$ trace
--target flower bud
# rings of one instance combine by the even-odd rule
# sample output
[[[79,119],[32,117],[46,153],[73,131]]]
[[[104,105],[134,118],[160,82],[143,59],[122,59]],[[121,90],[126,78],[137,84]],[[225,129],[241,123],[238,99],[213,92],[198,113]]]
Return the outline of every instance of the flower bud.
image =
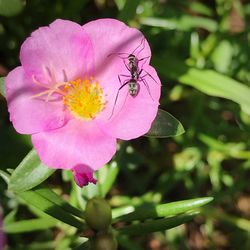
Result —
[[[99,231],[104,231],[108,229],[111,223],[112,216],[111,213],[111,209],[109,205],[104,199],[98,198],[93,198],[88,201],[86,206],[85,215],[85,219],[87,223],[90,228]]]

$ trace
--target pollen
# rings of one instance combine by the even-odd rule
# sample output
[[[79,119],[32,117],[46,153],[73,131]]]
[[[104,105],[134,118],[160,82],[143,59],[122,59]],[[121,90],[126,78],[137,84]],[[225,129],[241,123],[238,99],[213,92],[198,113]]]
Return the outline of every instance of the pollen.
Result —
[[[78,118],[86,120],[91,120],[95,118],[97,114],[101,112],[104,108],[105,104],[103,90],[100,86],[98,82],[92,78],[81,80],[83,79],[78,79],[74,81],[70,81],[69,83],[64,86],[64,93],[63,98],[64,104],[69,110],[72,114]]]

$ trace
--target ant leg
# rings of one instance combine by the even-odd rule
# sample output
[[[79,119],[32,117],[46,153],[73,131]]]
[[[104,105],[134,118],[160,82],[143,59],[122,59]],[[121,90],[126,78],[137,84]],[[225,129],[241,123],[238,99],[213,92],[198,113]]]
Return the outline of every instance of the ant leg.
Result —
[[[121,86],[122,84],[122,82],[120,77],[122,76],[123,77],[130,78],[132,76],[129,75],[119,74],[118,77],[120,84]]]
[[[153,97],[152,96],[148,85],[146,81],[146,80],[141,77],[140,78],[139,80],[142,81],[146,88],[152,100],[154,101]]]
[[[148,57],[141,58],[137,61],[140,61],[150,58],[150,56],[146,56]]]
[[[118,90],[116,95],[114,104],[112,110],[110,117],[107,119],[111,119],[112,115],[113,116],[116,103],[117,103],[118,97],[121,89],[128,84],[129,81],[127,81],[121,85]],[[118,77],[121,84],[121,82],[119,76],[118,74]]]
[[[143,44],[143,48],[138,52],[138,54],[144,49],[145,45],[145,38],[143,37],[139,45],[135,48],[131,54],[134,54],[137,49]]]
[[[114,56],[114,55],[122,59],[127,59],[127,58],[129,54],[130,53],[125,53],[121,52],[115,53],[115,52],[110,54],[106,57]],[[126,55],[126,57],[122,57],[122,55]]]
[[[158,84],[158,83],[151,74],[146,71],[145,69],[141,69],[141,71],[143,71],[147,73],[143,76],[141,77],[149,76],[154,82]]]
[[[144,59],[147,59],[151,57],[149,56],[142,58],[137,61],[143,61],[142,63],[143,64],[139,67],[142,69],[143,69],[143,67],[147,61],[147,60]],[[144,62],[143,60],[145,60]]]

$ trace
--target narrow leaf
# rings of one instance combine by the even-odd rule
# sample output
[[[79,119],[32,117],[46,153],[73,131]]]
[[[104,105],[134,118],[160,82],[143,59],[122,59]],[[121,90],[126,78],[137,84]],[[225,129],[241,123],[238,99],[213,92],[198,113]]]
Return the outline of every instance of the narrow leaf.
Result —
[[[156,117],[154,121],[151,126],[151,128],[147,134],[145,136],[151,137],[162,138],[174,136],[177,136],[183,134],[185,131],[181,123],[173,116],[167,112],[163,110],[159,109]]]
[[[225,98],[235,102],[239,104],[244,112],[250,115],[250,89],[247,85],[233,79],[229,77],[212,70],[197,69],[188,66],[181,62],[173,56],[169,55],[167,61],[166,58],[154,58],[154,63],[157,67],[158,71],[163,75],[169,78],[175,79],[184,84],[191,86],[208,95],[213,96]]]
[[[83,212],[78,209],[70,204],[64,200],[58,195],[50,189],[45,187],[37,187],[35,190],[35,192],[43,197],[48,200],[54,203],[62,208],[67,212],[72,214],[75,216],[82,218],[84,217]]]
[[[57,220],[53,220],[52,218],[40,218],[38,219],[32,219],[28,220],[16,221],[11,223],[5,224],[3,228],[4,232],[9,233],[17,233],[32,232],[38,230],[44,230],[53,227],[55,227],[58,222]]]
[[[144,25],[163,28],[164,29],[177,30],[184,31],[188,31],[195,28],[202,28],[212,32],[217,30],[218,26],[217,22],[209,18],[202,17],[196,16],[183,15],[179,18],[168,18],[148,17],[144,17],[140,18],[140,23]]]
[[[77,213],[76,211],[72,212],[72,208],[69,209],[69,203],[67,206],[63,205],[61,201],[59,202],[57,198],[56,199],[54,195],[52,196],[51,194],[46,196],[46,194],[43,188],[38,187],[33,190],[31,190],[15,194],[22,199],[28,205],[34,206],[36,208],[48,215],[58,220],[77,228],[82,229],[83,229],[84,225],[85,224],[81,221],[77,219],[71,214],[67,211],[71,210],[69,211],[74,214],[75,213],[79,214],[79,211]],[[5,172],[0,170],[0,175],[8,184],[10,176],[6,173]],[[52,201],[50,200],[48,199],[52,199]],[[65,208],[66,206],[66,210],[64,210]],[[76,209],[75,207],[74,210]]]
[[[212,201],[214,199],[211,197],[206,197],[202,198],[199,198],[193,199],[174,202],[165,204],[155,205],[148,205],[147,207],[143,207],[136,209],[135,210],[135,211],[117,218],[116,221],[124,221],[143,220],[151,218],[175,216],[176,215],[190,211],[198,208]]]
[[[0,94],[4,96],[5,96],[5,92],[4,83],[5,78],[4,77],[0,77]]]
[[[26,191],[21,193],[17,193],[17,195],[23,199],[26,203],[33,206],[37,208],[56,219],[77,228],[82,229],[84,225],[84,223],[77,219],[72,215],[66,211],[60,206],[59,206],[55,203],[49,200],[48,200],[39,194],[39,192],[36,192],[36,188],[35,187],[34,191]]]
[[[121,228],[117,230],[120,234],[135,235],[145,234],[160,231],[167,230],[175,227],[185,223],[191,220],[196,213],[191,213],[193,214],[186,214],[171,218],[166,218],[149,221],[142,223],[131,225]]]
[[[208,95],[222,97],[233,101],[241,105],[246,113],[250,114],[250,89],[248,86],[234,80],[228,77],[211,70],[201,70],[193,68],[188,70],[187,74],[183,75],[178,79],[183,83],[192,86]]]
[[[1,170],[0,171],[0,176],[6,183],[7,185],[9,183],[10,175],[7,173]]]
[[[105,166],[98,171],[98,184],[100,191],[101,196],[104,198],[108,192],[109,192],[113,185],[113,184],[115,181],[119,171],[119,169],[116,162],[112,162],[112,163]]]
[[[8,186],[11,191],[18,192],[22,192],[31,189],[41,183],[54,173],[55,169],[51,169],[47,167],[42,163],[41,162],[37,154],[34,149],[32,149],[23,160],[15,170],[11,176],[10,179],[9,186]]]

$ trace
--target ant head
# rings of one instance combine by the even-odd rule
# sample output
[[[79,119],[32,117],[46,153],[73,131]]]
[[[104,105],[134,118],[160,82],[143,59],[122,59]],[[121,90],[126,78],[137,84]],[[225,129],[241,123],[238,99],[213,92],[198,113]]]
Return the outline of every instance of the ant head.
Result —
[[[131,61],[135,59],[135,55],[133,54],[129,54],[128,59],[130,61]]]

